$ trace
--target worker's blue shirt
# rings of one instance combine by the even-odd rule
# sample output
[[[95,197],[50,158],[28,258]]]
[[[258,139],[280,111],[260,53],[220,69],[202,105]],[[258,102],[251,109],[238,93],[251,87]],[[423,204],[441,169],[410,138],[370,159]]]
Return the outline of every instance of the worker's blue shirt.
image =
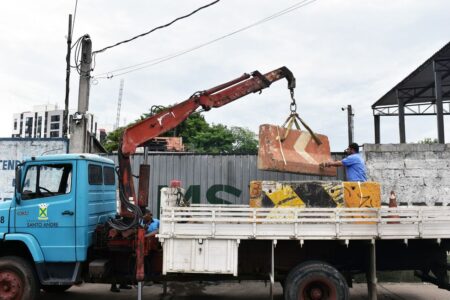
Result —
[[[342,160],[342,162],[345,167],[347,175],[347,180],[350,181],[358,181],[363,182],[367,181],[365,164],[360,154],[359,153],[355,153],[350,155]]]
[[[153,220],[148,227],[147,232],[148,233],[150,233],[159,229],[160,221],[157,219],[153,218]]]

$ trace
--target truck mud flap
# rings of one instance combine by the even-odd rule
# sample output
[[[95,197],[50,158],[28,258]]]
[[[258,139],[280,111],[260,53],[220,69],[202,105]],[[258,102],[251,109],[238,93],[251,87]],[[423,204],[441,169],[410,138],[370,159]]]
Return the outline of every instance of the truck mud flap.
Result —
[[[322,144],[319,145],[308,131],[290,129],[287,133],[288,129],[274,125],[262,124],[259,129],[258,169],[303,174],[325,176],[337,176],[337,169],[333,167],[331,168],[320,168],[319,164],[331,160],[331,155],[329,142],[327,136],[319,134],[314,134]]]

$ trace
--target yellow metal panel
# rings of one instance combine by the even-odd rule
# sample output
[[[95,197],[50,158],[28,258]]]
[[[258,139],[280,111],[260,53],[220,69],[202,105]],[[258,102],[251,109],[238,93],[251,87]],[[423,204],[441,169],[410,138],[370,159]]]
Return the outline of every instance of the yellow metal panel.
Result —
[[[379,208],[381,205],[380,188],[380,184],[377,182],[343,182],[344,192],[344,201],[346,207],[360,207]]]
[[[280,186],[282,187],[277,188],[274,192],[265,194],[272,200],[273,204],[274,202],[275,207],[304,207],[305,203],[301,200],[295,192],[289,185],[284,185],[284,184]]]
[[[344,202],[343,187],[342,183],[331,182],[329,183],[323,183],[322,186],[327,193],[328,193],[335,203],[336,203],[337,207],[344,207]]]

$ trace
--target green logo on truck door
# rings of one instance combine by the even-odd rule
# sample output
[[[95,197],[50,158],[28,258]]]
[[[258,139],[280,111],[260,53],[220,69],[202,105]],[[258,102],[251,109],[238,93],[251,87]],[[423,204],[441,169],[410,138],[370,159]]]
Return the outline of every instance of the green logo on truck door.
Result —
[[[39,208],[38,219],[41,220],[48,220],[48,204],[44,203],[40,203],[42,204],[39,204]]]

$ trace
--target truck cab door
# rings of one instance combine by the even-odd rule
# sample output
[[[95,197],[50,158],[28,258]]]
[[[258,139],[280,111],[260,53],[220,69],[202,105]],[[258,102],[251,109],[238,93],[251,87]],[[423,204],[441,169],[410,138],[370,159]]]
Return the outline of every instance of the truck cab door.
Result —
[[[19,233],[30,234],[36,238],[40,245],[46,262],[71,262],[76,261],[75,248],[76,241],[75,236],[75,178],[74,174],[75,170],[75,163],[65,161],[63,162],[38,162],[25,165],[23,180],[20,190],[20,202],[16,203],[14,210],[14,232]]]

